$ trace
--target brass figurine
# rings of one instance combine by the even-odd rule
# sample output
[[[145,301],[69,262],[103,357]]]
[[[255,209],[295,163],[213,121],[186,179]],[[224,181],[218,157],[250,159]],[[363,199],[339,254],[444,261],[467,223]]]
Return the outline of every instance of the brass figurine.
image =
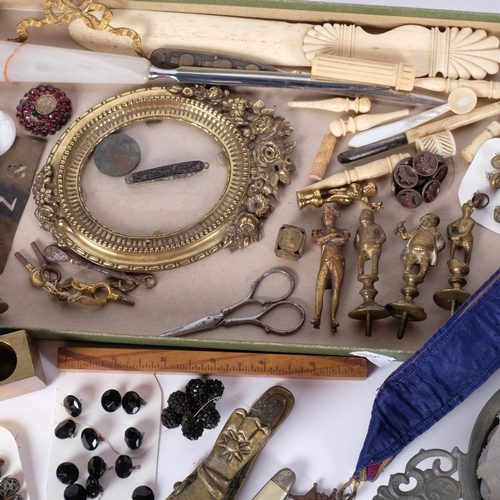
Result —
[[[363,185],[356,183],[352,183],[345,187],[333,189],[316,189],[309,191],[301,191],[297,192],[297,201],[300,210],[307,205],[312,205],[316,207],[320,207],[325,203],[334,202],[342,205],[346,205],[350,204],[354,201],[360,201],[364,203],[374,211],[379,211],[383,204],[383,201],[373,202],[369,199],[378,194],[378,188],[374,182],[370,181]]]
[[[235,410],[230,416],[218,437],[208,457],[183,481],[176,484],[172,493],[168,496],[167,500],[233,500],[237,495],[242,484],[261,450],[288,416],[294,405],[293,395],[286,389],[278,385],[267,390],[252,406],[250,413],[240,408]]]
[[[462,289],[466,284],[465,276],[469,275],[470,269],[470,263],[473,246],[473,237],[472,233],[475,223],[471,217],[474,209],[473,202],[470,200],[462,205],[462,216],[458,219],[448,225],[447,229],[448,239],[452,242],[450,252],[450,257],[447,263],[451,277],[448,281],[451,288],[439,291],[435,293],[433,299],[438,306],[451,311],[452,316],[457,308],[466,301],[470,294]],[[463,260],[456,258],[457,249],[463,249]]]
[[[389,316],[389,313],[385,307],[376,303],[374,299],[378,292],[374,287],[374,282],[378,280],[378,265],[381,253],[381,248],[386,239],[386,235],[381,226],[374,221],[374,215],[372,211],[368,209],[362,209],[359,219],[360,225],[356,233],[354,241],[355,246],[358,251],[357,265],[358,267],[358,275],[357,279],[363,284],[363,289],[359,292],[363,299],[363,303],[354,310],[349,312],[348,316],[353,319],[366,321],[366,328],[365,332],[366,336],[371,336],[371,328],[372,320],[381,319]],[[371,261],[371,273],[365,270],[367,261]]]
[[[341,247],[347,243],[351,235],[348,229],[336,228],[336,221],[340,216],[340,212],[332,206],[326,205],[323,210],[323,221],[325,229],[313,230],[312,235],[314,242],[322,247],[322,251],[320,267],[317,275],[315,301],[315,315],[311,322],[315,329],[320,327],[324,293],[328,288],[332,288],[331,315],[331,331],[336,332],[339,324],[335,317],[338,308],[339,302],[340,291],[344,276],[345,266],[345,260],[342,252]]]
[[[391,315],[401,320],[397,338],[402,339],[408,321],[424,321],[427,316],[423,308],[414,303],[413,299],[419,295],[417,285],[423,282],[426,274],[431,266],[436,266],[438,261],[438,253],[445,248],[446,242],[437,229],[441,219],[436,215],[431,213],[420,217],[420,226],[408,232],[404,226],[405,221],[399,222],[393,233],[398,234],[408,242],[400,257],[404,264],[403,280],[408,284],[401,290],[404,298],[396,302],[387,305],[386,307]],[[414,266],[418,266],[418,274],[413,272]]]

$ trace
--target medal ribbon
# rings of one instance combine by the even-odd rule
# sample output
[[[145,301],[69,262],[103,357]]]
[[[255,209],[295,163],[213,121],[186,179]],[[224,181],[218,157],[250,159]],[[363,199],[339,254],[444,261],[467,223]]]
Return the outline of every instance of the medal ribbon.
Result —
[[[360,481],[374,481],[395,456],[410,442],[429,428],[464,400],[500,367],[500,269],[493,274],[421,348],[387,378],[378,392],[374,402],[368,431],[352,478],[342,487],[340,499],[354,498],[356,494],[344,494],[344,489],[350,485],[356,490]]]

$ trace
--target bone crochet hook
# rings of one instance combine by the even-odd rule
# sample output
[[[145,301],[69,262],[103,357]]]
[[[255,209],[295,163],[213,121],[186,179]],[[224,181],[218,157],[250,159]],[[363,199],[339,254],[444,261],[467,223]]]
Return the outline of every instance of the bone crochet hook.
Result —
[[[401,120],[375,127],[368,130],[357,133],[347,144],[351,147],[360,147],[370,143],[396,135],[428,122],[449,111],[459,114],[464,114],[473,110],[477,102],[477,94],[471,89],[466,87],[462,87],[454,90],[450,93],[446,104],[425,111]]]
[[[167,70],[153,67],[147,59],[138,57],[99,53],[77,50],[0,41],[0,81],[21,82],[37,82],[41,81],[73,83],[115,83],[144,84],[149,80],[160,78],[168,78],[181,83],[193,83],[211,85],[241,85],[274,88],[303,89],[351,97],[368,94],[372,99],[415,105],[433,106],[444,103],[441,99],[430,98],[424,95],[398,93],[384,87],[369,85],[318,81],[312,80],[308,74],[285,73],[268,71],[224,70],[213,68],[199,68],[185,67]]]

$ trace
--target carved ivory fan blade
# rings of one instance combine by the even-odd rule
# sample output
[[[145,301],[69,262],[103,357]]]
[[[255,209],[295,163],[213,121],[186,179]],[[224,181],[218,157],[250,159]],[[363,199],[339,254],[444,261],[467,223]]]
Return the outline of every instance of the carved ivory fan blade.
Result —
[[[401,26],[381,34],[369,34],[360,27],[355,25],[326,24],[316,26],[306,33],[303,48],[306,57],[310,62],[319,53],[383,62],[408,64],[416,68],[416,76],[440,76],[449,78],[482,79],[488,74],[496,74],[499,69],[500,58],[499,39],[493,36],[488,36],[484,30],[473,30],[469,28],[427,28],[415,25]]]

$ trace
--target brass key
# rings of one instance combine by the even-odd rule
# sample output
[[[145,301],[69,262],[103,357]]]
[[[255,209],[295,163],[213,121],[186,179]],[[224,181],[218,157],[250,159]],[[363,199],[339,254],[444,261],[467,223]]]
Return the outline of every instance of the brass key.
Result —
[[[86,291],[90,292],[95,300],[102,301],[104,304],[111,300],[125,303],[128,305],[134,305],[135,301],[127,297],[122,296],[113,292],[111,287],[108,283],[100,282],[93,284],[88,284],[83,280],[71,277],[65,283],[78,291]],[[100,296],[102,291],[104,291],[104,297]]]
[[[14,255],[25,267],[28,270],[30,282],[36,287],[45,287],[45,281],[43,280],[40,272],[41,270],[32,264],[23,256],[17,251]]]

